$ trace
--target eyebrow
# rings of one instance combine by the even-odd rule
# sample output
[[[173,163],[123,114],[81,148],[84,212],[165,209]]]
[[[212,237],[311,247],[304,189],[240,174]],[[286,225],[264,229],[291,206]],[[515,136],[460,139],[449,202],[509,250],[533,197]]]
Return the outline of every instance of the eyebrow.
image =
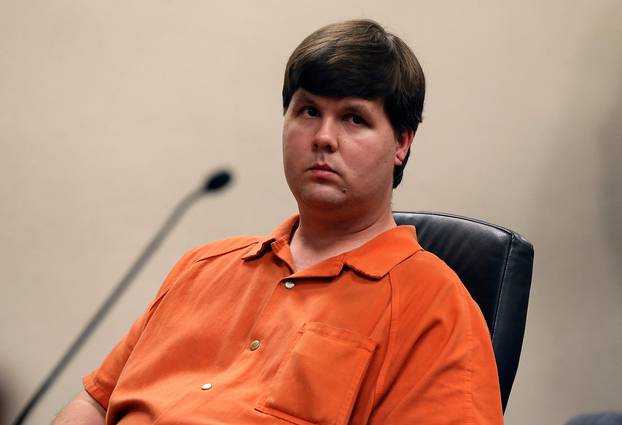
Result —
[[[355,114],[367,116],[371,116],[372,112],[370,108],[363,104],[357,103],[347,103],[344,107],[344,109],[350,112]]]
[[[294,100],[295,103],[315,103],[315,100],[305,92],[300,92],[300,93]]]

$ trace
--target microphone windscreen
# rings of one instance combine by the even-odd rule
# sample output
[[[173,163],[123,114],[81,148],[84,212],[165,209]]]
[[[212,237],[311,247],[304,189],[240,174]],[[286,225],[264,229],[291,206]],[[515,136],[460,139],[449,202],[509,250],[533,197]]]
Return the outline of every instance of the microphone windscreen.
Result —
[[[230,183],[232,177],[230,172],[226,170],[222,170],[211,175],[206,181],[203,187],[204,192],[209,192],[216,191],[221,189]]]

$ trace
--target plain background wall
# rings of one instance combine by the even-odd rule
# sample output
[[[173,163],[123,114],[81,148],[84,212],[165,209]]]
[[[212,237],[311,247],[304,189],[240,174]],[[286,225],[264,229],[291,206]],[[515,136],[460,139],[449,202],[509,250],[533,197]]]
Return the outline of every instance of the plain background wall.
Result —
[[[402,186],[395,192],[395,209],[446,211],[481,218],[519,231],[535,243],[536,259],[526,336],[519,370],[506,415],[506,424],[558,424],[583,411],[622,408],[622,197],[619,191],[622,183],[622,1],[412,1],[378,2],[366,0],[331,2],[81,1],[0,1],[0,251],[2,278],[0,305],[0,421],[7,424],[120,277],[178,200],[217,167],[230,166],[235,172],[235,184],[229,191],[201,201],[192,209],[35,412],[30,423],[47,423],[80,388],[80,377],[97,365],[151,299],[168,269],[185,250],[200,243],[234,234],[264,234],[296,209],[282,176],[280,152],[282,74],[288,55],[303,37],[323,24],[349,18],[371,17],[407,40],[419,57],[429,80],[425,115]]]

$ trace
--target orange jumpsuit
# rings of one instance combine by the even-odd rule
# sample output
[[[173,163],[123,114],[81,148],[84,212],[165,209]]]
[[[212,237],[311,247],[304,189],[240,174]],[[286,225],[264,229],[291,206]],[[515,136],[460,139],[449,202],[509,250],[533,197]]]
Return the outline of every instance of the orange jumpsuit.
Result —
[[[503,424],[496,365],[487,327],[480,310],[458,278],[440,259],[419,247],[413,226],[400,226],[383,233],[358,248],[294,273],[289,241],[297,216],[284,221],[269,237],[237,237],[201,246],[187,253],[170,272],[153,302],[98,368],[84,378],[85,389],[107,410],[106,424],[228,424],[371,425],[388,424]]]

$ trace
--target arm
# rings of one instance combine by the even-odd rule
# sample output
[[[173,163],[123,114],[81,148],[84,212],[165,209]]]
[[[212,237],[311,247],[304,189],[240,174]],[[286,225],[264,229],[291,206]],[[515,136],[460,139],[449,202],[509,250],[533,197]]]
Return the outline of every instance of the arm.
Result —
[[[60,412],[52,423],[52,425],[103,425],[106,413],[102,406],[90,396],[87,392],[83,390]]]
[[[467,425],[499,425],[503,423],[500,392],[494,355],[486,323],[478,307],[455,275],[436,269],[441,272],[427,276],[423,290],[416,291],[411,287],[394,282],[400,288],[399,305],[395,304],[396,320],[394,343],[388,355],[388,364],[377,395],[377,402],[368,425],[404,424]]]
[[[110,397],[116,386],[127,360],[131,354],[153,312],[181,273],[190,265],[199,249],[197,248],[184,255],[173,268],[162,285],[155,298],[144,313],[135,321],[127,334],[112,350],[104,360],[100,366],[89,374],[83,377],[84,390],[62,410],[52,425],[91,424],[87,419],[100,419],[92,424],[104,424],[103,419],[107,411],[115,412],[109,405]],[[82,421],[80,414],[86,414]],[[98,417],[93,411],[97,411]]]

